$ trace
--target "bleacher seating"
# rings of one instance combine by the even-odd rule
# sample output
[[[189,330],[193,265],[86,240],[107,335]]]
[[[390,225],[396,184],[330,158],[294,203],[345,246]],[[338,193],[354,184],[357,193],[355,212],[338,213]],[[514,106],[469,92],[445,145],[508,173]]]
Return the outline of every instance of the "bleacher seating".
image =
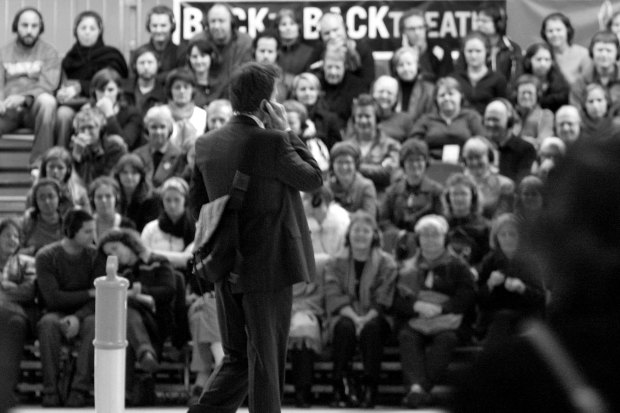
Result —
[[[22,216],[25,209],[26,194],[31,186],[32,182],[29,166],[29,159],[33,138],[32,131],[27,129],[21,129],[11,134],[5,134],[0,137],[0,217],[13,216]]]

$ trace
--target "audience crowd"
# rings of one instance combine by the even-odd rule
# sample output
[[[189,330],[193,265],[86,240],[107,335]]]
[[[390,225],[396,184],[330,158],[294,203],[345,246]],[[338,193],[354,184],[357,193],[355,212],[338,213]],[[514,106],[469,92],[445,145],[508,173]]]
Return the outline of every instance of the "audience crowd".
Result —
[[[154,377],[162,360],[163,345],[168,339],[179,352],[192,342],[192,371],[197,372],[190,402],[200,396],[210,372],[221,363],[224,353],[217,323],[213,284],[192,278],[192,252],[196,229],[187,200],[194,169],[194,143],[198,137],[225,124],[234,115],[226,94],[232,69],[252,60],[280,67],[275,99],[284,103],[290,127],[306,142],[324,172],[324,187],[302,196],[313,240],[317,272],[313,283],[295,286],[290,348],[297,405],[312,404],[313,360],[331,348],[334,407],[375,406],[384,345],[397,346],[401,356],[404,389],[402,403],[410,409],[432,403],[432,388],[445,378],[454,348],[460,345],[494,346],[516,333],[516,322],[533,315],[542,316],[554,289],[522,262],[517,251],[528,239],[522,230],[546,208],[545,183],[571,145],[620,132],[620,44],[615,21],[592,37],[588,48],[573,43],[574,29],[568,16],[555,11],[541,22],[541,42],[521,46],[506,36],[506,11],[490,3],[478,11],[477,27],[464,37],[458,60],[440,46],[429,46],[423,12],[408,10],[401,18],[402,40],[393,52],[387,73],[379,73],[367,41],[348,38],[345,20],[337,13],[326,12],[319,22],[320,42],[305,43],[297,10],[283,7],[273,26],[253,39],[239,30],[230,6],[218,2],[204,15],[203,30],[186,44],[176,45],[171,36],[177,24],[169,7],[156,5],[147,15],[148,42],[132,51],[128,63],[117,48],[103,43],[104,23],[97,11],[79,12],[73,27],[75,43],[64,55],[42,39],[45,16],[30,6],[16,13],[12,26],[15,37],[0,49],[0,135],[27,126],[35,131],[30,163],[35,177],[22,218],[0,221],[0,319],[9,332],[0,344],[0,359],[12,361],[4,372],[15,385],[19,377],[21,350],[26,340],[39,340],[43,377],[43,407],[88,405],[93,384],[94,278],[103,274],[106,255],[118,255],[121,274],[130,281],[128,313],[127,403],[134,406],[155,404]],[[76,348],[74,373],[62,372],[61,344]],[[357,376],[351,365],[358,350],[364,366]]]

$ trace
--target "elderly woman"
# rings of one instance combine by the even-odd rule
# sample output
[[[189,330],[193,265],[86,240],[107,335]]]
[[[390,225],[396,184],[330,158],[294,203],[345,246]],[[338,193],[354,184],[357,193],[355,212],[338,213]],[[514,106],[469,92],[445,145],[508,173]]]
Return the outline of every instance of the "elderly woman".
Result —
[[[542,139],[553,135],[554,131],[554,114],[550,110],[542,108],[539,103],[539,98],[542,94],[542,86],[538,78],[532,75],[523,74],[517,79],[515,87],[516,97],[516,104],[515,109],[519,115],[521,122],[521,127],[520,136],[531,143],[538,148]]]
[[[439,214],[443,211],[441,197],[444,187],[426,176],[426,172],[429,162],[429,154],[428,147],[424,141],[409,138],[402,146],[399,155],[401,166],[404,172],[403,179],[399,180],[387,189],[385,198],[380,208],[380,223],[386,238],[394,239],[404,232],[407,235],[412,233],[417,222],[422,216],[429,214]],[[415,252],[415,245],[408,242],[407,250],[411,253]],[[387,234],[393,234],[394,236],[388,237]]]
[[[588,49],[581,45],[573,43],[575,31],[569,18],[561,12],[555,12],[546,16],[542,22],[541,27],[540,34],[543,40],[551,47],[555,61],[570,86],[583,74],[589,71],[592,66],[592,61]]]
[[[331,190],[334,196],[334,200],[350,213],[354,212],[361,209],[367,212],[372,216],[376,216],[378,203],[376,190],[373,182],[369,179],[362,176],[358,170],[360,162],[360,149],[350,141],[336,143],[330,152],[330,165],[331,175],[328,181],[327,185]]]
[[[618,106],[612,106],[611,98],[606,88],[597,83],[591,83],[585,87],[584,94],[585,101],[584,102],[582,121],[580,133],[580,139],[588,141],[612,136],[620,130],[620,123],[619,110]]]
[[[156,254],[145,247],[136,231],[129,229],[112,229],[99,240],[99,252],[105,255],[114,255],[118,257],[120,275],[129,281],[127,317],[127,337],[128,341],[127,362],[127,390],[134,390],[134,368],[136,360],[145,372],[152,374],[158,369],[158,362],[164,342],[168,336],[172,322],[172,303],[175,291],[175,281],[173,269],[168,260],[164,257]],[[138,391],[133,394],[129,401],[134,405],[152,404],[156,394],[142,394]]]
[[[86,187],[97,177],[110,174],[120,157],[127,152],[127,146],[122,137],[107,133],[105,126],[107,122],[105,115],[100,109],[87,107],[76,114],[73,123],[75,134],[71,139],[72,156],[76,173]]]
[[[168,100],[167,106],[170,110],[175,121],[172,135],[169,140],[180,149],[183,153],[187,153],[194,144],[196,139],[205,132],[207,124],[207,115],[206,110],[196,105],[194,101],[196,82],[194,75],[188,68],[173,69],[166,77],[165,88]]]
[[[474,110],[464,107],[464,97],[460,83],[454,77],[444,77],[437,81],[435,92],[436,111],[422,115],[414,125],[410,137],[425,140],[429,147],[432,159],[442,159],[443,146],[450,145],[457,145],[461,147],[470,136],[485,134],[481,115]]]
[[[332,339],[334,368],[333,372],[334,386],[334,404],[339,407],[361,405],[368,408],[374,406],[378,384],[384,344],[392,329],[384,312],[392,305],[397,266],[391,255],[381,249],[379,229],[374,217],[362,211],[352,214],[346,241],[346,249],[339,255],[328,261],[325,272],[325,302]],[[363,391],[360,398],[355,393],[351,380],[351,364],[357,343],[359,343],[364,367],[364,373],[362,379]]]
[[[361,94],[358,98],[354,99],[352,111],[353,127],[353,133],[347,138],[359,148],[361,153],[359,169],[361,174],[373,181],[378,194],[382,193],[392,181],[392,174],[399,166],[398,155],[401,146],[396,140],[388,136],[378,128],[378,114],[380,109],[376,101],[369,94]]]
[[[537,176],[544,181],[548,176],[550,172],[565,155],[567,149],[565,143],[560,138],[553,136],[546,138],[542,141],[537,153],[537,157],[536,161],[532,166],[532,174]]]
[[[517,217],[510,213],[498,215],[492,222],[490,236],[490,244],[491,250],[484,258],[480,266],[478,285],[478,300],[480,307],[480,316],[477,327],[482,335],[486,334],[486,345],[494,345],[499,344],[517,332],[518,323],[527,317],[541,316],[544,310],[545,296],[542,281],[533,277],[524,265],[517,257],[517,250],[520,239],[520,229]]]
[[[403,373],[407,393],[402,402],[407,408],[414,408],[430,403],[430,392],[446,372],[453,350],[459,342],[459,333],[464,316],[474,304],[475,294],[473,278],[466,264],[447,250],[448,222],[441,215],[426,215],[419,220],[415,227],[415,231],[419,248],[415,256],[403,262],[399,271],[393,310],[399,323],[398,338]]]
[[[60,86],[56,92],[56,98],[59,104],[57,111],[56,132],[59,146],[68,146],[71,133],[72,120],[78,110],[88,102],[91,91],[91,80],[96,72],[104,68],[108,68],[114,71],[124,78],[128,77],[128,68],[123,55],[118,49],[104,44],[103,39],[103,23],[102,18],[96,11],[89,10],[79,13],[75,20],[73,31],[76,41],[61,62],[62,74]]]
[[[450,239],[449,246],[452,251],[473,266],[479,263],[488,251],[489,227],[488,221],[482,216],[480,198],[478,187],[471,177],[462,173],[455,173],[447,180],[443,198],[445,208],[444,215],[448,220],[450,232]]]
[[[13,407],[16,401],[12,393],[18,381],[20,374],[20,364],[23,353],[24,343],[27,337],[32,334],[37,321],[37,307],[35,303],[35,271],[33,258],[19,253],[21,228],[17,220],[10,218],[5,218],[0,223],[0,269],[3,275],[0,285],[0,323],[3,327],[3,332],[0,336],[0,368],[5,378],[3,382],[7,384],[0,391],[0,411],[7,411],[8,407]]]
[[[545,109],[548,109],[555,113],[561,106],[568,104],[569,98],[570,87],[556,63],[553,54],[552,48],[546,43],[535,43],[529,47],[526,51],[523,62],[523,73],[533,75],[537,77],[541,86],[542,92],[539,98],[540,106]]]
[[[463,161],[465,165],[465,174],[472,178],[478,189],[480,196],[480,202],[484,216],[490,218],[499,213],[511,211],[514,199],[515,184],[511,179],[501,175],[491,163],[491,156],[493,156],[492,144],[485,137],[473,137],[468,139],[463,148]]]
[[[398,98],[400,95],[399,83],[396,78],[382,74],[374,83],[372,89],[372,95],[379,105],[381,109],[379,116],[379,128],[385,132],[389,136],[402,143],[410,134],[413,127],[413,118],[406,112],[397,111]]]
[[[397,99],[396,111],[409,114],[413,121],[417,121],[422,114],[432,111],[433,107],[433,102],[434,86],[433,82],[425,80],[419,71],[419,53],[418,49],[410,47],[402,47],[394,52],[390,67],[392,75],[398,80],[400,94]]]
[[[57,181],[51,178],[40,178],[32,188],[33,207],[27,209],[24,214],[22,224],[23,236],[21,253],[33,256],[43,247],[56,241],[62,239],[62,216],[60,210],[61,187]]]
[[[170,110],[167,106],[154,106],[148,110],[144,118],[144,126],[148,143],[135,150],[134,153],[139,156],[143,163],[146,171],[147,178],[155,188],[159,187],[164,181],[173,176],[180,176],[186,166],[186,158],[179,147],[170,141],[174,128],[174,119]]]
[[[294,77],[291,93],[291,97],[304,105],[308,112],[308,118],[314,123],[316,131],[317,137],[321,139],[330,150],[336,142],[340,142],[342,139],[338,117],[334,113],[330,112],[325,101],[321,95],[321,83],[318,77],[311,73],[305,72]]]
[[[147,223],[156,218],[159,214],[161,207],[161,202],[159,196],[153,191],[152,186],[148,179],[144,165],[141,159],[135,154],[125,154],[118,162],[114,170],[114,178],[118,184],[120,191],[120,197],[117,208],[121,215],[125,216],[135,223],[137,231],[141,231]]]
[[[491,52],[491,45],[487,36],[483,33],[479,31],[472,31],[465,36],[462,42],[462,53],[464,57],[465,64],[463,69],[455,71],[454,76],[459,82],[463,91],[463,94],[472,108],[482,115],[487,104],[498,97],[507,98],[507,81],[502,75],[488,68],[487,64],[487,60]]]

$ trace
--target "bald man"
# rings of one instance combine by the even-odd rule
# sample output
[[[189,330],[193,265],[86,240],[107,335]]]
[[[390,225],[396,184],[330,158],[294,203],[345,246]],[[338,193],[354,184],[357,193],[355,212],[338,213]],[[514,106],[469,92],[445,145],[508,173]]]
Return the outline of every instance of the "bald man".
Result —
[[[578,139],[581,133],[581,128],[582,120],[579,111],[575,106],[569,105],[564,105],[557,110],[555,118],[555,130],[558,137],[567,144],[572,144]]]
[[[499,155],[499,173],[517,182],[530,173],[532,165],[536,158],[536,151],[533,145],[513,133],[512,126],[516,118],[516,113],[510,103],[504,99],[497,99],[490,102],[487,106],[484,113],[483,123],[486,130],[486,137],[494,143],[498,149]]]
[[[413,128],[413,118],[406,113],[396,112],[395,109],[399,94],[399,85],[397,79],[391,76],[385,75],[381,75],[375,82],[372,88],[372,96],[378,103],[381,109],[379,116],[379,128],[389,136],[401,142],[407,139]]]

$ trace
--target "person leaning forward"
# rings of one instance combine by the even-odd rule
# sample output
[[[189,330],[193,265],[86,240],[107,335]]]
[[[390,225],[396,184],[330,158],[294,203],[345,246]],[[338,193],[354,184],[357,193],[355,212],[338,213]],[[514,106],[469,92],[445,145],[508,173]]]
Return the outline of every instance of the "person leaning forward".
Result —
[[[190,190],[190,198],[196,218],[202,205],[229,193],[237,169],[250,176],[249,187],[239,214],[239,239],[241,259],[236,272],[215,284],[218,315],[225,355],[222,365],[212,374],[198,403],[189,409],[189,413],[234,413],[248,394],[249,412],[272,413],[281,411],[287,343],[291,313],[293,284],[311,279],[315,272],[312,245],[299,191],[313,191],[322,185],[321,169],[298,136],[290,131],[283,106],[275,102],[275,81],[278,71],[272,66],[249,62],[240,67],[231,80],[230,93],[235,116],[223,127],[200,137],[196,143],[195,171]]]

